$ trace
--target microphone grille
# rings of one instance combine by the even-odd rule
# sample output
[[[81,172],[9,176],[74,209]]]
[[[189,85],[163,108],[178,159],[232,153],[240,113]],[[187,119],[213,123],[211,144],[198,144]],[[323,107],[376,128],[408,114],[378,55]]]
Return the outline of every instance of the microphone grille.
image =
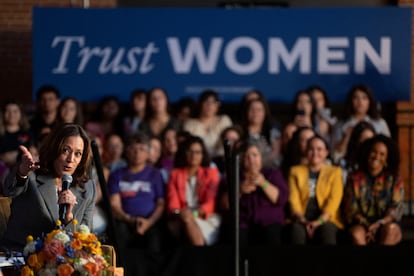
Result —
[[[62,181],[65,182],[72,183],[73,179],[73,178],[72,176],[68,174],[64,174],[62,177]]]

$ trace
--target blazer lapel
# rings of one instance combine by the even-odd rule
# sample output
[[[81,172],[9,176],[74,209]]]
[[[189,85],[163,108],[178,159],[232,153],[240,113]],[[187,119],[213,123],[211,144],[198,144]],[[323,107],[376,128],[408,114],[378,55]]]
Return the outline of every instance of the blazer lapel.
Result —
[[[316,191],[316,195],[318,199],[320,199],[326,192],[326,183],[328,182],[329,174],[327,174],[327,169],[328,167],[324,165],[321,169],[317,180]],[[319,202],[319,200],[317,201]],[[321,204],[320,202],[319,204]]]
[[[56,186],[52,177],[43,175],[41,175],[37,177],[38,183],[40,183],[38,187],[39,189],[40,194],[43,199],[45,206],[48,211],[52,221],[57,221],[58,219],[58,212],[57,195]]]
[[[186,169],[182,169],[181,178],[181,182],[180,180],[178,184],[180,193],[179,191],[180,200],[183,205],[186,205],[186,190],[188,178],[188,174]]]
[[[303,197],[307,202],[309,199],[309,195],[310,191],[309,186],[309,168],[306,166],[301,166],[299,170],[300,170],[298,176],[298,177],[302,178],[300,180],[300,187],[298,188],[302,189],[303,193]]]

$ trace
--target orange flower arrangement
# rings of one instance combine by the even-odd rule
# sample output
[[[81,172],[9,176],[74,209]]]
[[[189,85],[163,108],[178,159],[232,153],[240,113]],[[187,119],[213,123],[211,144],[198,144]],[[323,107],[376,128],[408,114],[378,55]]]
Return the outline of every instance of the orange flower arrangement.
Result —
[[[89,228],[85,225],[80,225],[77,228],[77,220],[72,221],[75,230],[72,232],[64,229],[60,221],[57,221],[57,228],[46,235],[43,239],[39,238],[35,240],[32,236],[28,236],[26,245],[23,252],[25,263],[21,270],[21,276],[49,275],[70,276],[68,275],[99,276],[112,275],[114,268],[109,265],[110,261],[110,256],[104,254],[100,242],[95,234],[91,233]]]

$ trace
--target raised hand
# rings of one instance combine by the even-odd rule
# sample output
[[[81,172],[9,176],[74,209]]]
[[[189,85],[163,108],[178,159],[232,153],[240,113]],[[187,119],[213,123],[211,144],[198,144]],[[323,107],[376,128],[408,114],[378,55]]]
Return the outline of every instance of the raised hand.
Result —
[[[28,149],[24,146],[20,145],[19,147],[22,152],[22,155],[20,164],[18,170],[18,174],[23,177],[28,176],[30,172],[40,168],[40,167],[35,161],[32,155]]]

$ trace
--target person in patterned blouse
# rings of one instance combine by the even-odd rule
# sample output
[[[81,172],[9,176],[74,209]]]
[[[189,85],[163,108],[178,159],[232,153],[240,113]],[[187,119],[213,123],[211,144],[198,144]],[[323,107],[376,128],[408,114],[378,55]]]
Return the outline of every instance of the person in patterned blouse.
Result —
[[[404,186],[402,179],[398,172],[400,159],[398,146],[392,139],[382,134],[379,134],[363,142],[361,150],[358,169],[352,172],[348,175],[344,193],[343,204],[343,213],[344,221],[349,232],[353,244],[360,245],[366,245],[371,243],[375,243],[385,245],[394,245],[399,243],[402,238],[402,234],[400,223],[403,212]]]

